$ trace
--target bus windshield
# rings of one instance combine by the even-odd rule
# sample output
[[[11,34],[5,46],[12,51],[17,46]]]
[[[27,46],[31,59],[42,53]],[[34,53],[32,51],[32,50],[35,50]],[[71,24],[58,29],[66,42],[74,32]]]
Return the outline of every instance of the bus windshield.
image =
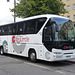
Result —
[[[53,40],[53,41],[75,41],[75,30],[74,30],[74,24],[72,23],[72,21],[70,21],[69,19],[66,19],[66,18],[57,18],[57,17],[51,18],[47,24],[45,28],[45,33],[44,34],[45,36],[44,36],[44,41],[52,41]],[[47,34],[46,33],[47,33]],[[45,34],[46,34],[46,35]]]
[[[53,40],[56,41],[74,41],[75,34],[74,33],[74,24],[72,23],[73,22],[67,19],[59,18],[54,18],[53,21],[55,22],[52,27],[55,27],[54,29],[56,30],[54,30],[55,36]],[[55,25],[56,26],[54,26],[54,25]]]

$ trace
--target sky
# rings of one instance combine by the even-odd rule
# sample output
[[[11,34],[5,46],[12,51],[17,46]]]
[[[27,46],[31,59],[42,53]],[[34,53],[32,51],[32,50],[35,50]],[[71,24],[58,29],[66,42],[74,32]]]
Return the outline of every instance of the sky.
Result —
[[[10,13],[10,9],[14,8],[14,0],[10,0],[10,2],[7,2],[7,0],[0,0],[0,25],[12,23],[14,22],[14,17],[12,15],[15,13],[11,12]],[[16,21],[19,21],[23,19],[17,18],[16,17]],[[17,1],[18,0],[16,0],[16,1]]]

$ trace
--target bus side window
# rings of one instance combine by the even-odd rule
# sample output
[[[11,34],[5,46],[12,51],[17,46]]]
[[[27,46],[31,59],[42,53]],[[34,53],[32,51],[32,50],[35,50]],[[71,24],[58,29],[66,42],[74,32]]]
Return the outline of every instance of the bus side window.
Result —
[[[45,22],[46,20],[46,18],[40,18],[36,20],[36,27],[37,25],[36,33],[39,31]]]
[[[13,25],[12,28],[12,35],[16,35],[17,33],[17,25]]]
[[[4,32],[4,27],[2,25],[2,36]]]
[[[0,27],[0,36],[2,33],[2,27]]]
[[[23,23],[19,23],[18,26],[18,34],[23,34]]]
[[[2,29],[2,34],[4,35],[8,35],[8,26],[3,26]]]
[[[8,28],[8,34],[11,35],[12,35],[12,25],[9,25]]]
[[[35,24],[36,26],[35,20],[30,20],[29,25],[29,32],[30,34],[34,34],[35,32]]]
[[[52,27],[50,23],[50,21],[48,21],[48,22],[44,28],[43,33],[44,37],[43,35],[43,40],[46,41],[52,41]]]
[[[36,18],[38,19],[34,19],[27,21],[25,21],[23,25],[25,26],[23,26],[24,28],[24,34],[34,34],[38,32],[41,28],[46,20],[46,18]]]
[[[26,21],[24,24],[24,33],[27,34],[34,34],[35,32],[35,25],[33,20],[28,20],[30,21]]]
[[[24,21],[23,26],[23,34],[27,33],[25,32],[26,26],[25,22]]]

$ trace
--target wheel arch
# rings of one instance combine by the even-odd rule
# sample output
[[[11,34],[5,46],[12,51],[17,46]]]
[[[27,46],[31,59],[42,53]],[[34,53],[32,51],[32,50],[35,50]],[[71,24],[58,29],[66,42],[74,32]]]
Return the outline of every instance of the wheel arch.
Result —
[[[0,46],[0,54],[3,55],[4,53],[4,51],[3,46]]]
[[[28,52],[28,58],[29,56],[31,51],[34,51],[36,55],[36,59],[37,57],[36,50],[34,48],[30,48]]]
[[[2,44],[0,47],[1,48],[2,47],[3,48]]]

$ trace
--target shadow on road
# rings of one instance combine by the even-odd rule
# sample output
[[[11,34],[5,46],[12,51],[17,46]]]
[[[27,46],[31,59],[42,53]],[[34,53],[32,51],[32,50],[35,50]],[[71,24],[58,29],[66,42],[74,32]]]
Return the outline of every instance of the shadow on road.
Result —
[[[61,67],[71,65],[75,64],[75,62],[67,61],[59,61],[53,62],[41,61],[37,61],[40,63],[44,65],[55,67]]]
[[[74,65],[75,63],[75,61],[71,60],[73,61],[68,60],[70,61],[61,61],[51,62],[39,60],[37,60],[37,62],[35,64],[47,66],[56,67],[62,67],[70,65]],[[8,54],[6,54],[2,56],[4,56],[9,57],[20,60],[26,62],[24,61],[31,63],[33,62],[30,62],[30,60],[28,58],[20,56]]]

